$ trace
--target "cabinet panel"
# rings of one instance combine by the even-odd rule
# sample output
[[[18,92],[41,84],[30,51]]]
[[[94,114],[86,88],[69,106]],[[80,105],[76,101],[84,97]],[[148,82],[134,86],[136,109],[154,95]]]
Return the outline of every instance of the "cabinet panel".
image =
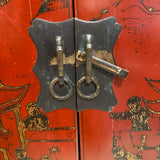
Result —
[[[4,160],[21,159],[54,159],[63,160],[65,159],[74,160],[78,159],[77,130],[77,115],[76,111],[65,109],[57,110],[52,112],[46,113],[40,108],[37,107],[36,103],[40,88],[40,83],[37,77],[32,70],[35,64],[37,57],[37,53],[36,48],[28,33],[28,29],[31,25],[33,20],[36,18],[40,18],[45,20],[57,22],[66,20],[72,18],[72,1],[68,0],[64,1],[49,1],[33,0],[35,1],[11,0],[8,1],[0,0],[0,27],[1,25],[0,40],[1,45],[0,48],[0,81],[1,79],[0,88],[0,159]]]
[[[99,159],[103,160],[107,159],[111,160],[113,159],[117,160],[122,159],[142,159],[146,160],[155,159],[159,159],[159,113],[159,70],[160,67],[159,62],[159,36],[158,34],[160,26],[159,1],[142,1],[132,0],[134,1],[120,0],[109,1],[103,0],[100,1],[92,0],[81,1],[77,0],[75,4],[76,9],[75,13],[77,18],[90,21],[103,19],[110,16],[114,16],[122,27],[122,30],[114,48],[113,54],[117,65],[126,69],[129,71],[127,78],[123,80],[115,76],[113,82],[113,89],[118,102],[118,104],[113,108],[111,112],[105,112],[94,110],[87,110],[80,113],[80,129],[81,151],[81,159],[90,159],[95,160]]]
[[[0,49],[0,130],[0,159],[39,159],[78,160],[78,143],[79,141],[80,159],[85,160],[107,160],[131,159],[140,160],[160,159],[159,122],[159,117],[160,113],[159,106],[160,79],[158,74],[160,69],[159,60],[160,59],[159,48],[160,8],[159,2],[155,0],[149,2],[146,0],[132,0],[131,2],[126,0],[103,0],[99,1],[93,0],[87,0],[83,1],[77,0],[74,1],[75,8],[73,9],[71,0],[58,1],[46,0],[23,1],[17,0],[0,0],[0,23],[1,27],[0,40],[1,44]],[[40,82],[37,76],[32,70],[37,60],[37,51],[34,43],[28,33],[28,28],[33,26],[32,22],[39,18],[45,21],[55,22],[59,22],[71,19],[74,14],[77,18],[91,22],[101,20],[110,17],[115,17],[117,23],[121,25],[122,29],[111,49],[114,59],[116,65],[130,71],[125,80],[117,76],[112,76],[112,89],[116,103],[110,107],[110,110],[100,109],[105,111],[96,110],[96,105],[102,107],[103,100],[98,101],[92,106],[89,99],[81,103],[80,98],[74,100],[79,103],[74,107],[80,106],[89,109],[84,111],[79,112],[79,124],[77,121],[77,112],[69,109],[45,110],[43,106],[36,106],[37,98],[40,92]],[[77,67],[77,82],[85,72],[84,66],[81,72]],[[106,74],[97,68],[95,73]],[[101,98],[107,100],[107,96],[104,92]],[[100,33],[103,28],[99,28],[95,33]],[[78,139],[77,127],[79,127],[79,134],[80,142]],[[107,82],[101,80],[101,86]],[[75,83],[75,90],[78,88]],[[61,108],[68,108],[67,105]]]

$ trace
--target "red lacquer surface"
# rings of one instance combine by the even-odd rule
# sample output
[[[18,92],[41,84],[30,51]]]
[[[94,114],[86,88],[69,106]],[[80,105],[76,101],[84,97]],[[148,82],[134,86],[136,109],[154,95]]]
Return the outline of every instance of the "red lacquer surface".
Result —
[[[11,0],[0,8],[0,23],[1,27],[0,38],[0,79],[2,83],[0,90],[1,93],[0,102],[1,109],[0,116],[3,126],[0,127],[6,129],[6,133],[0,132],[0,159],[5,159],[6,154],[9,160],[18,159],[15,154],[15,148],[22,148],[22,145],[17,127],[16,119],[17,115],[17,108],[20,112],[20,119],[18,125],[29,115],[26,109],[27,104],[31,102],[35,102],[38,96],[40,87],[38,79],[32,71],[37,55],[36,49],[31,39],[28,34],[28,27],[31,26],[31,21],[35,18],[40,18],[51,21],[61,21],[72,17],[72,2],[53,1],[51,5],[53,11],[44,12],[37,15],[43,2],[40,0],[29,1]],[[129,74],[126,80],[122,80],[117,77],[114,78],[113,85],[114,92],[118,101],[118,105],[111,111],[117,113],[124,112],[129,110],[127,103],[128,99],[133,96],[137,96],[141,98],[141,107],[146,109],[146,105],[142,102],[142,97],[148,100],[155,100],[159,99],[159,81],[153,80],[160,80],[159,72],[160,68],[159,62],[160,58],[159,50],[160,50],[159,40],[160,20],[160,2],[155,0],[149,1],[145,0],[141,1],[135,0],[131,1],[127,0],[103,0],[99,1],[93,0],[75,0],[75,14],[77,18],[88,20],[97,20],[112,16],[116,17],[117,21],[122,26],[122,30],[114,48],[114,57],[117,65],[129,70]],[[126,154],[139,155],[145,160],[158,159],[159,146],[160,142],[159,137],[159,100],[158,103],[149,104],[152,110],[157,111],[156,114],[149,111],[149,125],[152,130],[146,131],[133,131],[131,119],[118,121],[110,118],[109,113],[95,110],[88,110],[80,113],[80,133],[81,159],[88,160],[110,160],[115,159],[116,151],[113,155],[113,137],[117,138],[116,147],[121,147]],[[47,129],[42,131],[23,128],[25,133],[27,145],[24,147],[27,153],[27,156],[35,160],[45,155],[49,155],[52,159],[65,160],[73,160],[77,159],[77,153],[76,112],[69,110],[63,109],[47,113],[40,112],[44,114],[48,117],[49,123]],[[154,87],[147,82],[145,78],[152,79],[151,83],[155,86]],[[145,143],[141,143],[142,137],[146,137]],[[26,88],[25,95],[20,96]],[[58,142],[52,142],[56,140],[63,140]],[[4,88],[3,84],[9,88]],[[16,87],[23,87],[19,89]]]
[[[128,99],[133,96],[138,96],[141,100],[141,107],[146,109],[146,106],[141,98],[143,97],[148,100],[152,100],[154,101],[160,98],[159,90],[159,81],[154,81],[160,79],[160,48],[159,41],[160,37],[159,33],[160,29],[160,2],[155,0],[149,1],[145,0],[141,1],[135,0],[130,1],[128,0],[103,0],[99,1],[95,0],[87,0],[83,1],[77,0],[75,2],[76,9],[75,13],[78,18],[86,20],[97,20],[112,16],[116,18],[118,23],[122,25],[122,30],[114,48],[114,57],[117,65],[129,70],[128,76],[124,81],[115,76],[113,83],[113,87],[116,98],[117,96],[118,103],[111,112],[118,113],[129,111],[127,104]],[[150,114],[149,119],[149,125],[151,129],[150,131],[133,131],[131,119],[121,120],[117,121],[110,118],[109,113],[95,110],[88,110],[80,113],[80,122],[81,144],[81,157],[85,160],[106,160],[133,159],[133,158],[125,156],[116,159],[116,154],[120,154],[114,150],[113,139],[115,136],[117,139],[116,147],[121,147],[125,154],[139,155],[144,160],[155,160],[159,159],[159,147],[160,143],[159,134],[159,110],[160,103],[155,103],[149,104],[151,109],[158,112],[154,113],[147,110]],[[145,78],[152,79],[150,82],[154,85],[153,86],[148,84]],[[142,137],[146,137],[145,143],[142,146]],[[143,146],[143,148],[139,147]]]
[[[50,7],[50,11],[38,13],[43,4],[44,1],[38,0],[27,0],[29,1],[21,0],[10,0],[9,2],[0,7],[0,79],[2,83],[0,89],[0,111],[1,124],[0,129],[0,159],[7,159],[12,160],[20,158],[20,153],[24,152],[24,154],[21,158],[28,157],[34,160],[42,159],[45,154],[49,158],[55,160],[76,160],[78,155],[77,148],[77,123],[76,112],[71,110],[65,109],[57,110],[49,113],[45,113],[41,110],[38,112],[44,117],[48,116],[48,126],[44,129],[36,127],[32,127],[26,128],[23,123],[23,121],[29,114],[26,108],[27,104],[31,102],[36,102],[40,88],[39,80],[33,72],[32,69],[36,61],[37,55],[36,48],[28,33],[28,29],[31,25],[32,20],[35,18],[40,18],[51,21],[61,21],[72,18],[72,1],[58,1],[50,3],[47,7]],[[21,134],[24,130],[25,142],[22,143],[21,138]],[[22,126],[20,133],[17,126]],[[24,96],[19,96],[25,91]],[[25,85],[30,86],[26,89]],[[23,87],[18,89],[21,85]],[[26,145],[22,144],[26,142]],[[25,150],[27,155],[25,156]],[[22,149],[15,149],[20,148]]]

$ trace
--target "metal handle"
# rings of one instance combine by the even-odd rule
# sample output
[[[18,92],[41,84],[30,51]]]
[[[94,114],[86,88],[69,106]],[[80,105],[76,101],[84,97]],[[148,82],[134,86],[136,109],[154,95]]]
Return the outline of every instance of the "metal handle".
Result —
[[[92,35],[88,34],[86,36],[86,75],[80,79],[77,83],[77,92],[80,97],[84,99],[94,99],[99,93],[100,87],[96,78],[92,76]],[[88,95],[85,94],[81,92],[80,88],[82,83],[85,82],[87,83],[85,84],[95,83],[93,84],[97,87],[96,88],[95,92]]]
[[[58,77],[53,79],[50,84],[50,89],[49,87],[51,95],[56,99],[62,101],[64,101],[68,99],[72,96],[73,90],[73,88],[70,80],[69,80],[64,77],[64,73],[63,58],[63,53],[62,38],[61,36],[57,36],[56,39],[56,45],[57,57],[58,73]],[[68,91],[66,95],[62,96],[56,94],[58,93],[56,93],[54,88],[57,83],[59,83],[60,86],[64,87],[64,86],[66,87]]]
[[[129,72],[129,71],[122,68],[113,64],[103,60],[94,56],[92,56],[92,63],[96,66],[111,73],[116,75],[120,77],[125,79],[127,76]],[[86,57],[86,53],[80,52],[79,51],[76,57],[77,60],[81,62],[84,62],[85,61],[87,56]]]

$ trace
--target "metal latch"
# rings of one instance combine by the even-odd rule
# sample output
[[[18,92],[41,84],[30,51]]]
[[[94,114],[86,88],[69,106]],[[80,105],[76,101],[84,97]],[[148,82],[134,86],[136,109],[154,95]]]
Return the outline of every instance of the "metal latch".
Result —
[[[104,70],[120,77],[124,79],[126,78],[129,72],[129,71],[120,67],[118,67],[118,66],[104,60],[96,57],[97,56],[92,56],[92,62],[95,66]],[[76,56],[76,60],[82,63],[85,63],[86,61],[86,53],[80,52],[78,52]]]

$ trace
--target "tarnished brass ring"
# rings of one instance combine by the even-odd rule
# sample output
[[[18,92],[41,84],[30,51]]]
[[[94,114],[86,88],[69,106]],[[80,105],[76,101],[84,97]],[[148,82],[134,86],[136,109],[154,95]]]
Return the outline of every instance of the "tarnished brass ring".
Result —
[[[94,93],[87,95],[83,94],[80,90],[80,87],[83,82],[86,81],[86,77],[85,76],[81,78],[77,83],[77,92],[80,97],[87,100],[90,99],[95,99],[93,98],[97,97],[98,93],[99,95],[100,87],[96,78],[92,77],[91,78],[91,84],[93,82],[94,83],[96,87],[96,91]]]
[[[66,95],[62,96],[57,95],[57,94],[54,90],[55,83],[56,85],[59,81],[59,78],[58,77],[54,79],[53,79],[50,84],[50,92],[52,96],[56,99],[61,101],[65,101],[69,99],[72,95],[73,91],[73,88],[71,83],[70,80],[69,80],[65,78],[64,79],[64,84],[67,84],[69,87],[68,93]]]

